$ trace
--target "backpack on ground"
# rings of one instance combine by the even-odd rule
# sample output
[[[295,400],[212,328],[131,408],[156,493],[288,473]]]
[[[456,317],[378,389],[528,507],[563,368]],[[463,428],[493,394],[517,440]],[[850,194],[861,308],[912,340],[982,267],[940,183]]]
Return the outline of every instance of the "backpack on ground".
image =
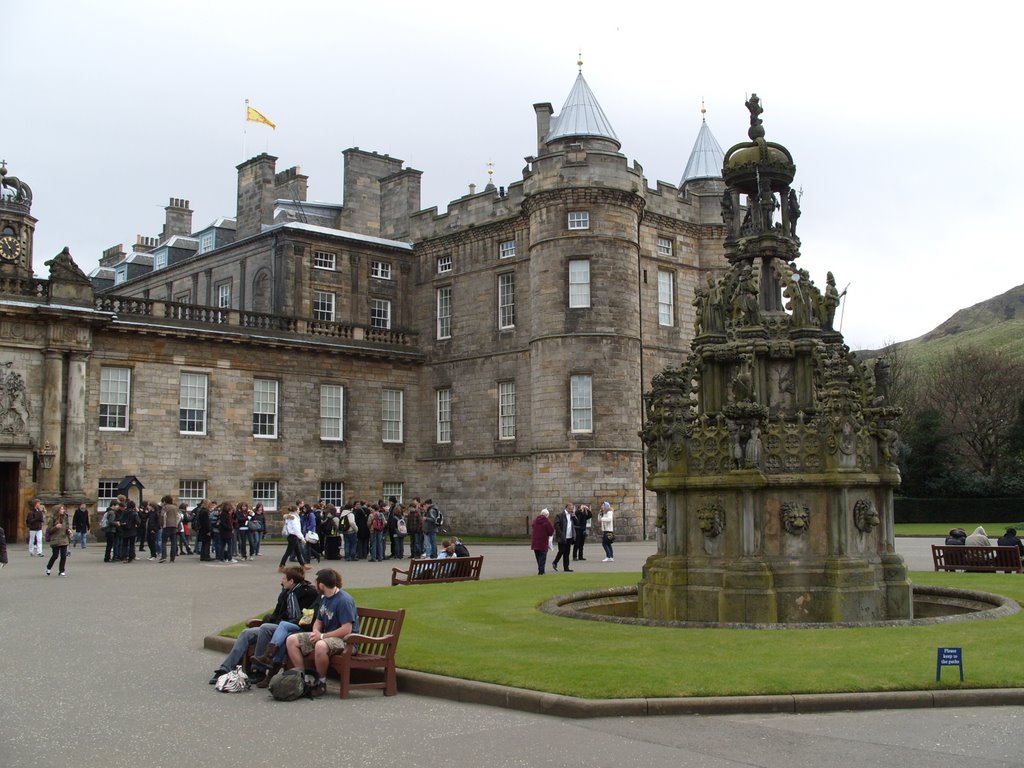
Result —
[[[232,693],[244,692],[250,688],[250,684],[248,676],[240,665],[218,677],[215,687],[218,691]]]
[[[274,699],[280,701],[293,701],[309,695],[309,685],[303,670],[293,668],[279,671],[270,681],[268,689]]]

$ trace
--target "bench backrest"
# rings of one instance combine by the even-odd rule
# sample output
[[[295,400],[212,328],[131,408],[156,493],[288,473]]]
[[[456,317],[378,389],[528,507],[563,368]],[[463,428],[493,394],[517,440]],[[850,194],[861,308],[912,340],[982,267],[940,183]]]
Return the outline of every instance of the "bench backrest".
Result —
[[[405,614],[404,610],[394,611],[388,610],[356,607],[359,618],[359,634],[376,637],[382,637],[388,635],[393,635],[397,638],[400,633]],[[389,649],[389,644],[381,643],[370,643],[362,642],[359,646],[359,652],[363,654],[380,655],[386,654]]]
[[[961,567],[966,568],[974,568],[1009,569],[1022,570],[1022,563],[1019,549],[1015,547],[994,547],[955,545],[932,545],[933,559],[936,569]]]

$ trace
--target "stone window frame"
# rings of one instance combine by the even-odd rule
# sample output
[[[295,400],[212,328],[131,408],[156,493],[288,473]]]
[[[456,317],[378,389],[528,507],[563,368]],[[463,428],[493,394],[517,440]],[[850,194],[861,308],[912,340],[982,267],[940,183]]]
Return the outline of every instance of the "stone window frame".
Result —
[[[203,436],[207,435],[208,419],[208,399],[209,377],[208,373],[199,371],[179,371],[179,434],[193,436]]]
[[[451,254],[443,254],[437,257],[436,268],[437,274],[444,274],[452,271],[453,267],[453,258]]]
[[[673,240],[670,238],[660,236],[657,237],[656,246],[657,255],[661,257],[672,257],[674,250]]]
[[[278,439],[280,381],[274,379],[255,377],[253,381],[253,407],[252,436],[257,439]]]
[[[100,431],[117,431],[126,432],[130,430],[131,422],[131,397],[133,368],[124,366],[101,366],[99,392],[98,424]],[[117,379],[109,378],[116,373]]]
[[[392,481],[382,482],[382,498],[386,500],[390,499],[391,496],[395,496],[398,503],[403,503],[404,495],[404,483]]]
[[[312,316],[315,321],[330,322],[334,322],[336,318],[337,294],[333,291],[327,291],[317,289],[313,291],[312,305]]]
[[[591,261],[589,257],[571,258],[568,263],[568,308],[573,309],[589,309],[591,305]],[[580,265],[586,265],[585,280],[573,279],[581,275]],[[574,265],[576,268],[574,274]]]
[[[227,279],[217,283],[215,287],[217,295],[217,308],[222,309],[231,309],[232,297],[232,279]]]
[[[443,387],[436,390],[435,401],[436,427],[436,444],[450,444],[452,440],[452,391],[450,387]]]
[[[252,492],[251,496],[253,509],[258,504],[262,503],[266,512],[272,512],[277,511],[278,507],[279,489],[279,484],[277,480],[272,480],[261,479],[252,481]]]
[[[344,481],[338,480],[320,480],[320,486],[319,499],[326,504],[332,504],[340,510],[344,504]]]
[[[499,259],[511,258],[516,256],[516,242],[514,238],[511,239],[498,242],[498,255]]]
[[[392,280],[392,266],[390,262],[372,260],[370,268],[370,277],[375,279],[388,280]]]
[[[400,444],[404,442],[404,391],[400,389],[383,388],[381,402],[381,429],[382,443]]]
[[[498,440],[511,441],[516,439],[517,419],[516,384],[514,380],[498,381]]]
[[[391,300],[371,297],[370,302],[370,324],[372,328],[387,330],[391,329]]]
[[[590,229],[590,212],[577,210],[567,212],[567,228],[570,230],[586,230]]]
[[[446,339],[450,339],[452,335],[452,286],[448,285],[446,286],[441,286],[436,289],[436,338],[440,340]]]
[[[99,479],[97,487],[97,502],[96,507],[97,511],[105,511],[117,497],[119,493],[120,478],[111,480],[105,479]]]
[[[179,479],[178,486],[178,497],[179,503],[186,503],[190,510],[196,508],[203,499],[207,498],[207,481],[199,479]]]
[[[499,330],[510,330],[515,328],[515,272],[504,272],[497,275],[497,317]]]
[[[675,327],[675,273],[670,270],[657,269],[658,309],[658,324],[663,327]]]
[[[593,419],[593,375],[588,373],[579,373],[570,375],[569,388],[570,422],[570,431],[575,434],[592,434],[594,430]]]
[[[312,254],[312,265],[314,269],[332,271],[336,271],[337,267],[337,254],[333,252],[318,250],[314,250]]]
[[[338,384],[325,383],[320,385],[320,437],[321,441],[339,442],[344,441],[345,391],[344,385]]]

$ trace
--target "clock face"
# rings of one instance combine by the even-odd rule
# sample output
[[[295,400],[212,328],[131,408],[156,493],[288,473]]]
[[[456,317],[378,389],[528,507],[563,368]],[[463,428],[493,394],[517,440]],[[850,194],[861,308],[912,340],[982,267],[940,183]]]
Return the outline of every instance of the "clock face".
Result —
[[[16,261],[20,258],[21,248],[20,243],[16,235],[5,235],[0,238],[0,258],[4,261]]]

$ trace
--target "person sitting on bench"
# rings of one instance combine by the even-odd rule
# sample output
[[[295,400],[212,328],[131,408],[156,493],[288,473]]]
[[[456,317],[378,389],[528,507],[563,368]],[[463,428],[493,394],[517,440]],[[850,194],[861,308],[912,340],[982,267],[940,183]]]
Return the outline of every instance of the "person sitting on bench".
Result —
[[[326,677],[330,656],[343,652],[345,648],[345,636],[360,630],[355,600],[346,592],[341,589],[342,581],[340,573],[332,569],[321,569],[316,576],[316,584],[320,597],[312,631],[293,634],[288,637],[286,643],[287,654],[294,668],[302,669],[305,657],[312,655],[316,671],[317,683],[309,693],[314,697],[324,696],[326,690]]]

